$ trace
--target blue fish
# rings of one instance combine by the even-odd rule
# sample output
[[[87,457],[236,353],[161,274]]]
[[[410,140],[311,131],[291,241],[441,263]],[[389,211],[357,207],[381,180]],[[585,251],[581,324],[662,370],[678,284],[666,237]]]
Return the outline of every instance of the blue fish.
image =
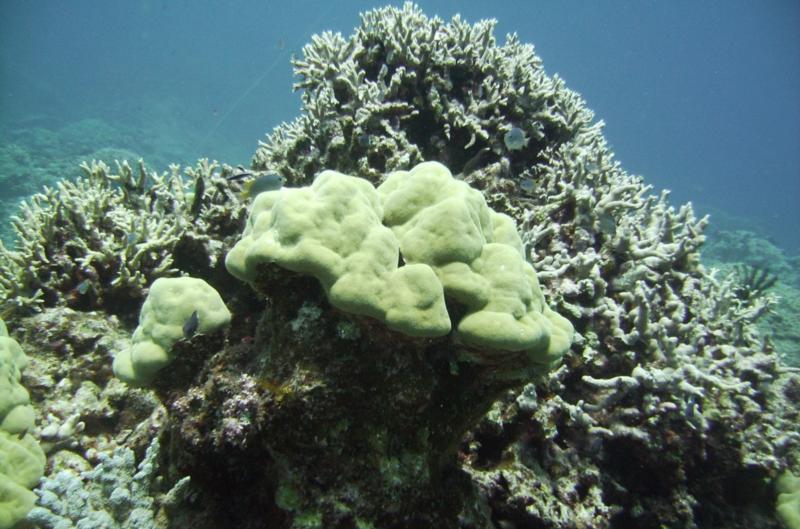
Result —
[[[527,146],[528,140],[523,130],[518,127],[513,127],[504,134],[503,141],[508,150],[520,150]]]
[[[199,324],[199,315],[196,309],[189,317],[185,322],[182,329],[184,338],[188,340],[195,334],[198,328]]]

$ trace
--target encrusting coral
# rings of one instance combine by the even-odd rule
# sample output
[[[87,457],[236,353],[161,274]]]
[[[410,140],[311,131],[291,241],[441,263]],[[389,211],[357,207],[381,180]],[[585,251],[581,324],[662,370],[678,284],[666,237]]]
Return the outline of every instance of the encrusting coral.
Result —
[[[410,4],[368,11],[351,37],[327,32],[313,38],[294,63],[304,97],[301,117],[271,132],[254,155],[253,170],[275,172],[294,187],[307,186],[324,170],[362,178],[388,193],[419,163],[441,162],[464,184],[480,190],[489,209],[512,218],[522,233],[513,250],[525,257],[550,308],[570,321],[575,337],[558,366],[535,379],[501,377],[482,343],[471,356],[453,336],[404,334],[387,328],[382,318],[335,304],[328,291],[335,282],[303,269],[286,269],[276,251],[243,277],[258,293],[220,273],[222,257],[243,229],[245,212],[220,171],[198,169],[220,193],[201,206],[197,222],[179,224],[186,234],[206,224],[199,244],[182,245],[163,219],[194,210],[187,190],[174,191],[176,202],[149,197],[160,186],[110,186],[108,173],[81,191],[101,206],[104,199],[158,210],[152,229],[154,240],[171,240],[129,266],[134,256],[103,250],[130,231],[125,221],[108,234],[109,213],[84,217],[81,238],[96,230],[105,245],[81,249],[65,265],[63,230],[47,222],[45,210],[69,225],[76,201],[77,187],[35,199],[18,229],[26,239],[15,253],[5,251],[0,270],[8,307],[29,307],[36,298],[44,313],[16,320],[30,336],[48,314],[65,314],[66,294],[83,282],[74,263],[100,263],[98,252],[114,263],[97,287],[99,296],[114,291],[114,279],[139,290],[127,298],[134,306],[161,270],[203,277],[221,293],[233,316],[226,343],[205,341],[203,336],[174,342],[173,365],[193,365],[191,370],[171,370],[153,384],[168,413],[161,439],[164,482],[175,484],[191,474],[191,490],[178,509],[180,522],[200,528],[220,526],[301,528],[520,527],[761,527],[777,529],[774,478],[800,469],[800,435],[797,431],[800,376],[782,363],[754,325],[771,307],[771,296],[739,296],[734,278],[718,278],[698,262],[708,219],[697,219],[690,204],[676,208],[616,162],[590,109],[558,77],[546,75],[532,47],[510,36],[499,46],[493,34],[494,22],[441,21]],[[311,192],[286,189],[257,196],[246,235],[302,240],[275,227],[277,196]],[[117,435],[102,437],[122,444],[133,431],[140,451],[149,429],[131,426],[130,418],[148,412],[140,389],[125,392],[137,408],[115,393]],[[398,258],[366,263],[394,270],[416,264],[414,224],[392,220],[385,203],[380,217],[398,240]],[[107,344],[75,339],[69,326],[54,325],[32,340],[65,340],[72,358],[107,356]],[[470,261],[469,268],[513,305],[512,287],[493,277],[498,267]],[[449,296],[444,286],[445,310],[454,323],[469,312],[469,296]],[[447,262],[435,272],[445,286]],[[71,415],[59,407],[59,418],[65,425]],[[109,304],[93,303],[89,307],[111,311]],[[136,218],[125,205],[122,219]],[[451,224],[429,221],[445,231]]]

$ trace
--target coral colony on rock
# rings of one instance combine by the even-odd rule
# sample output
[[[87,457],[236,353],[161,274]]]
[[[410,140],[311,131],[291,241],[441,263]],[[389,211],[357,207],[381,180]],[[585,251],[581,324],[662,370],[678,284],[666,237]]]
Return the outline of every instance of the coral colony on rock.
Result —
[[[677,209],[615,161],[598,123],[579,95],[545,72],[532,47],[511,36],[498,45],[493,22],[429,19],[413,4],[367,11],[351,37],[326,32],[313,37],[294,64],[303,101],[302,115],[267,135],[246,172],[203,160],[195,166],[159,174],[144,167],[86,161],[82,180],[58,184],[26,202],[14,222],[18,245],[0,249],[3,314],[11,335],[0,338],[0,528],[480,528],[800,528],[800,433],[797,429],[800,374],[783,363],[755,324],[772,305],[767,276],[755,271],[720,278],[699,263],[707,220],[696,218],[689,203]]]

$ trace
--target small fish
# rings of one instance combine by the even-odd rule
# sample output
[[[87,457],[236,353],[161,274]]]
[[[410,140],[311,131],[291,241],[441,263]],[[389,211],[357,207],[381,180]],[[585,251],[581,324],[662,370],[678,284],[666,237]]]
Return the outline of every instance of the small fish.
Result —
[[[603,213],[598,216],[598,222],[600,231],[604,234],[611,237],[615,236],[617,231],[617,226],[616,221],[612,215],[606,212]]]
[[[127,246],[131,246],[138,242],[138,234],[135,232],[131,232],[126,234],[125,238],[126,244]]]
[[[523,130],[518,127],[513,127],[505,133],[503,140],[506,147],[510,150],[520,150],[527,146],[528,140]]]
[[[241,166],[237,167],[238,172],[225,177],[227,181],[233,182],[241,180],[245,178],[255,176],[253,172],[246,170]]]
[[[520,183],[520,188],[524,191],[528,193],[532,192],[535,188],[535,183],[533,179],[529,178],[524,178]]]
[[[370,135],[365,133],[358,136],[357,141],[360,147],[366,149],[370,147],[371,143],[372,140]]]
[[[189,317],[185,322],[182,329],[184,338],[188,340],[195,334],[198,328],[199,324],[199,317],[198,312],[196,309]]]
[[[284,178],[276,173],[271,172],[258,175],[253,179],[246,182],[243,187],[241,194],[242,198],[245,199],[253,198],[258,194],[264,192],[278,190],[283,186]]]
[[[89,279],[86,279],[79,283],[76,288],[76,292],[81,295],[85,295],[89,290],[91,286],[91,283]]]
[[[195,182],[194,193],[192,204],[190,209],[190,213],[195,216],[199,215],[203,202],[204,195],[205,189],[205,181],[202,176],[198,176]]]

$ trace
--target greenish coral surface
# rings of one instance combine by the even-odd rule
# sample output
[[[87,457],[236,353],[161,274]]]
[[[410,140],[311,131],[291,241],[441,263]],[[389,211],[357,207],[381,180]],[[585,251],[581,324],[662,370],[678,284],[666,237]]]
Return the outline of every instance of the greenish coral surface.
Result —
[[[12,528],[23,518],[33,506],[37,496],[30,490],[36,486],[44,471],[45,456],[35,438],[28,431],[34,427],[34,413],[29,401],[28,393],[20,383],[22,369],[27,365],[28,359],[17,342],[8,336],[4,323],[0,322],[0,529]]]
[[[17,342],[8,336],[0,336],[0,429],[12,433],[20,433],[32,428],[34,420],[34,412],[29,403],[28,391],[20,384],[21,372],[27,365],[28,359]]]
[[[800,478],[786,471],[778,480],[777,485],[778,495],[776,508],[778,516],[781,519],[788,529],[800,529]]]
[[[115,374],[124,381],[134,385],[145,385],[150,382],[157,372],[170,363],[172,346],[186,334],[185,325],[195,311],[197,320],[196,329],[192,329],[192,333],[204,334],[212,332],[230,323],[231,315],[217,291],[203,280],[189,277],[179,278],[159,278],[152,285],[140,313],[139,325],[133,335],[131,347],[121,352],[115,357],[113,365]]]
[[[226,257],[226,266],[233,275],[248,282],[256,281],[258,265],[273,263],[295,272],[311,275],[320,280],[332,304],[345,311],[377,318],[393,329],[411,336],[443,336],[451,331],[451,322],[444,301],[445,297],[466,306],[467,313],[456,325],[456,336],[462,342],[481,351],[469,354],[471,360],[498,364],[504,357],[485,350],[525,352],[530,363],[549,367],[568,349],[572,338],[572,324],[546,307],[533,267],[524,260],[521,241],[511,218],[490,210],[481,193],[453,177],[444,165],[427,161],[408,171],[393,172],[376,191],[368,181],[329,170],[320,174],[311,186],[263,193],[256,197],[243,237]]]
[[[275,263],[292,271],[313,276],[320,280],[334,306],[351,313],[368,316],[384,321],[391,328],[412,336],[441,336],[450,332],[450,323],[445,306],[441,285],[430,267],[418,264],[398,267],[399,244],[393,232],[381,223],[383,212],[379,195],[369,181],[332,171],[323,171],[311,186],[261,193],[255,199],[243,237],[226,257],[226,266],[233,275],[245,281],[255,281],[257,266],[262,263]]]
[[[480,192],[452,176],[445,166],[429,161],[417,166],[409,172],[399,171],[392,173],[378,189],[384,206],[384,221],[398,237],[403,257],[407,263],[425,263],[433,268],[441,282],[446,296],[466,306],[469,310],[457,325],[456,334],[463,343],[485,349],[528,352],[533,363],[548,366],[556,362],[570,346],[573,331],[570,323],[547,307],[533,267],[525,261],[521,241],[514,222],[509,216],[491,211]]]

